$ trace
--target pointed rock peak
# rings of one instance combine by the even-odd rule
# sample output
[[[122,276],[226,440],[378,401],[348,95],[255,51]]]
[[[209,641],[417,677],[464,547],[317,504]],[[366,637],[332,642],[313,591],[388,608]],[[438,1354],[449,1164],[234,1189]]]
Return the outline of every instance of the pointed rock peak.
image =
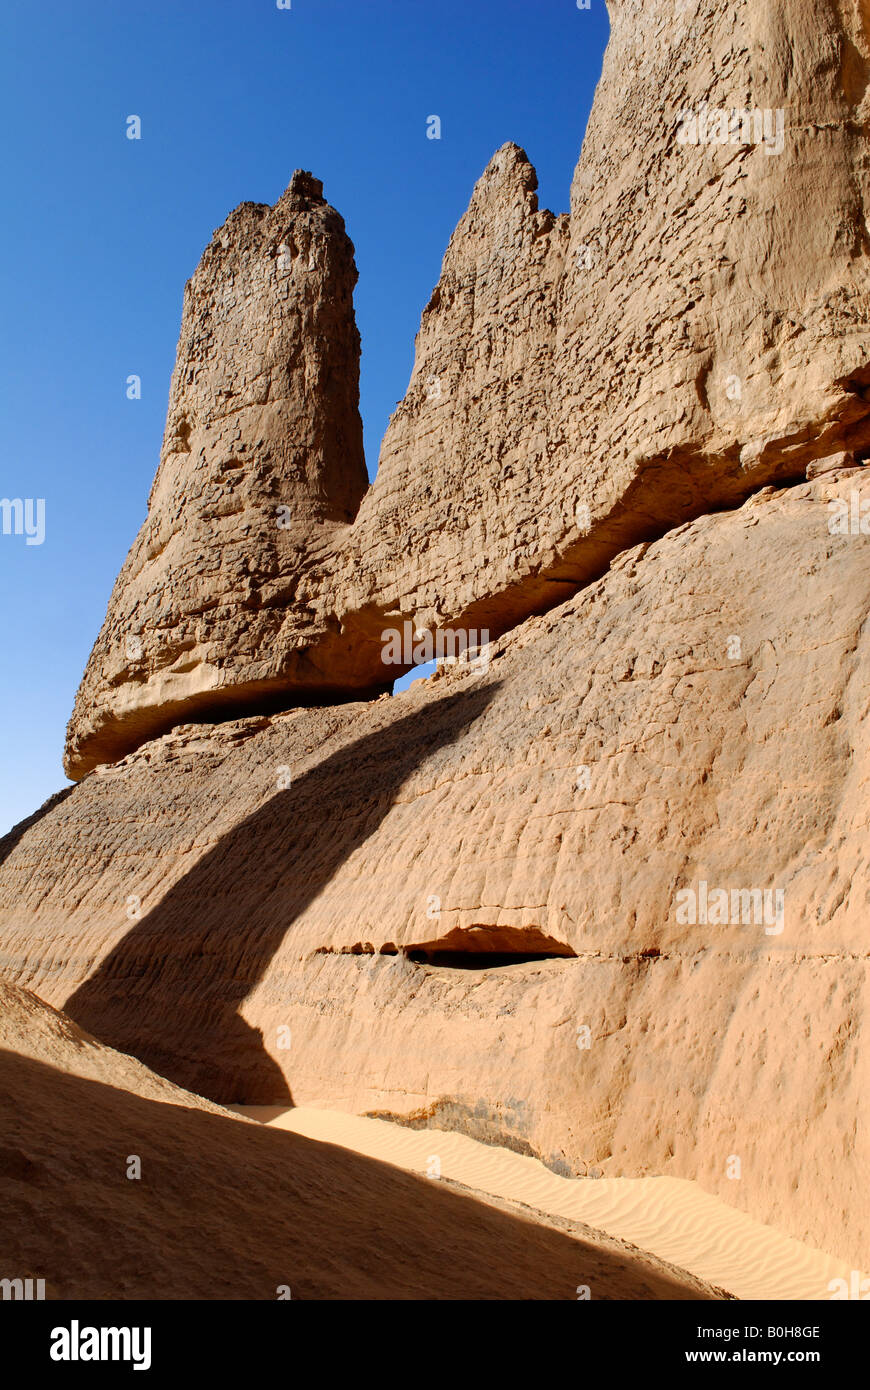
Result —
[[[305,198],[323,202],[323,183],[309,171],[297,169],[292,176],[284,197]]]
[[[501,190],[509,188],[517,188],[527,195],[537,191],[538,183],[536,172],[525,151],[513,142],[507,142],[494,153],[476,187],[476,191],[483,188],[487,193],[491,192],[494,184]]]
[[[535,170],[524,149],[513,142],[509,141],[504,144],[494,153],[487,166],[484,177],[499,174],[505,177],[518,177],[524,181],[531,180],[531,187],[537,187],[537,179]]]
[[[296,589],[320,548],[325,554],[335,527],[352,523],[368,485],[359,412],[359,335],[353,314],[354,252],[340,215],[322,199],[322,183],[300,169],[275,207],[249,203],[237,208],[211,241],[187,287],[161,457],[144,524],[112,592],[107,615],[87,668],[70,723],[66,763],[75,779],[184,721],[226,711],[243,691],[245,713],[306,681],[320,687],[382,690],[390,673],[357,684],[349,648],[325,674],[304,653],[319,641],[327,619],[315,615],[312,589]]]
[[[523,149],[512,142],[508,142],[495,152],[475,186],[465,215],[466,219],[480,212],[489,220],[498,210],[514,207],[524,215],[538,211],[537,192],[538,182],[536,172]]]

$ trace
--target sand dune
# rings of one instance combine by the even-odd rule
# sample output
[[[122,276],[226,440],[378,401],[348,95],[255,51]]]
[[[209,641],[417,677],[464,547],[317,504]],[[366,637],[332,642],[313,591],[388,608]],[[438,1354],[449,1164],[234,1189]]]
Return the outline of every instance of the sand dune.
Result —
[[[246,1106],[243,1113],[275,1127],[338,1144],[413,1172],[426,1173],[433,1155],[440,1160],[442,1177],[460,1182],[468,1188],[527,1206],[542,1213],[590,1226],[645,1250],[742,1299],[827,1299],[829,1280],[850,1276],[846,1264],[755,1220],[686,1180],[661,1177],[634,1179],[568,1179],[557,1176],[535,1159],[501,1148],[485,1145],[458,1133],[434,1129],[415,1130],[384,1121],[312,1108],[283,1110]]]
[[[141,1063],[100,1043],[31,994],[0,984],[0,1278],[45,1278],[47,1297],[63,1299],[276,1299],[285,1287],[294,1299],[576,1300],[578,1285],[588,1285],[594,1299],[687,1300],[722,1296],[699,1281],[615,1240],[530,1217],[493,1197],[487,1200],[334,1145],[241,1119],[155,1075]],[[131,1159],[140,1160],[140,1175],[131,1177]]]

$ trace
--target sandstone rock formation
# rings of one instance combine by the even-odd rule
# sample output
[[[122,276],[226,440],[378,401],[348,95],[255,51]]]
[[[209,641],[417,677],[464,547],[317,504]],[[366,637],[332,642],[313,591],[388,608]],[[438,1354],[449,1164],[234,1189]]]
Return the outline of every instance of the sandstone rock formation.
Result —
[[[423,316],[410,388],[386,433],[377,478],[350,536],[361,595],[437,620],[506,630],[518,617],[545,610],[601,571],[617,551],[777,480],[802,477],[806,464],[841,448],[870,451],[870,361],[866,143],[868,34],[854,7],[759,3],[726,4],[719,0],[610,0],[611,36],[571,192],[570,218],[538,211],[533,171],[521,149],[508,144],[494,157],[448,247],[441,276]],[[685,113],[705,114],[709,142],[691,144]],[[728,145],[716,144],[718,110],[729,111]]]
[[[478,1200],[455,1184],[434,1183],[339,1148],[241,1120],[156,1076],[139,1063],[100,1044],[26,992],[0,984],[0,1166],[4,1203],[0,1258],[6,1277],[44,1279],[46,1297],[65,1299],[275,1299],[281,1286],[295,1299],[576,1299],[577,1283],[587,1283],[593,1297],[605,1299],[711,1299],[722,1293],[679,1269],[575,1222],[535,1222],[510,1203]],[[126,1181],[129,1153],[141,1159],[141,1179]]]
[[[73,777],[222,702],[240,710],[388,686],[378,635],[387,623],[487,628],[494,634],[567,598],[622,549],[776,481],[801,478],[807,465],[840,450],[870,453],[866,116],[870,41],[854,7],[761,3],[726,4],[719,0],[612,0],[612,35],[571,193],[570,217],[538,209],[535,173],[519,147],[508,143],[491,160],[448,247],[438,284],[424,312],[409,389],[385,436],[377,478],[350,527],[365,484],[358,435],[351,254],[340,224],[308,178],[273,209],[241,209],[206,254],[189,293],[161,468],[148,522],[121,575],[71,723],[66,766]],[[264,436],[257,404],[290,362],[290,404]],[[272,503],[290,500],[300,530],[276,537]],[[232,370],[201,368],[209,344],[230,357]],[[189,434],[204,412],[216,420],[207,439]],[[308,271],[310,237],[323,248],[322,268]],[[206,565],[191,557],[217,527]],[[197,328],[200,313],[218,324],[214,341]],[[142,641],[141,657],[125,656],[126,637]],[[283,243],[290,246],[291,270],[277,269]]]
[[[66,766],[79,781],[0,842],[0,972],[175,1085],[221,1103],[324,1105],[463,1132],[540,1157],[560,1174],[687,1177],[755,1216],[859,1266],[870,1263],[866,1055],[870,712],[867,704],[870,508],[870,378],[866,130],[870,40],[857,6],[715,0],[611,0],[612,34],[566,216],[539,209],[534,171],[518,145],[499,149],[474,191],[423,317],[409,389],[386,434],[376,481],[367,491],[358,417],[353,248],[316,180],[299,172],[274,209],[243,204],[216,235],[188,289],[161,462],[144,527],[119,577],[70,722]],[[380,632],[407,622],[420,629],[490,628],[488,663],[451,666],[393,699]]]
[[[68,735],[67,761],[75,776],[116,757],[179,718],[267,704],[290,683],[318,696],[378,684],[355,669],[335,621],[311,606],[312,572],[353,520],[367,484],[358,403],[359,343],[351,298],[358,272],[342,218],[323,200],[321,183],[299,170],[274,208],[243,203],[216,232],[185,292],[182,322],[159,470],[149,498],[148,516],[115,585],[107,615],[82,681]]]
[[[171,1080],[220,1101],[317,1103],[460,1130],[540,1156],[560,1172],[694,1177],[713,1193],[829,1252],[866,1265],[870,1236],[864,1180],[870,1152],[866,1121],[867,1061],[859,1049],[867,1003],[868,814],[867,537],[836,519],[870,514],[870,474],[843,469],[785,489],[764,489],[736,510],[704,517],[620,556],[601,580],[498,641],[488,671],[451,667],[399,697],[178,729],[81,783],[0,847],[0,968],[114,1047],[131,1052]],[[725,922],[680,908],[700,887],[783,892],[783,914]]]

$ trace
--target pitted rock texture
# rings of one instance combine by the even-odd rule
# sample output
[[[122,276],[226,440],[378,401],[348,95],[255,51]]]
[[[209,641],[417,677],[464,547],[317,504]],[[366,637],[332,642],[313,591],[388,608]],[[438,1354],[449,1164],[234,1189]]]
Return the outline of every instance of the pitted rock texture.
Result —
[[[160,465],[150,496],[147,519],[115,584],[104,624],[82,680],[67,738],[66,764],[74,776],[121,755],[153,732],[186,717],[263,705],[289,683],[326,696],[376,683],[354,671],[336,621],[311,606],[312,575],[321,552],[330,549],[353,520],[367,484],[358,404],[359,338],[353,312],[354,254],[341,217],[323,200],[321,182],[299,170],[274,208],[243,203],[217,231],[187,288]]]
[[[78,1024],[180,1084],[223,1102],[319,1104],[452,1128],[538,1155],[561,1172],[691,1177],[725,1200],[863,1268],[870,1252],[866,1054],[869,750],[867,620],[870,475],[846,468],[785,489],[765,488],[737,510],[703,517],[619,556],[606,575],[545,616],[532,618],[495,644],[487,671],[452,666],[398,697],[176,730],[92,775],[0,843],[0,969],[66,1011]],[[687,920],[680,894],[714,889],[783,892],[783,922]],[[437,950],[463,950],[463,933],[499,957],[490,969],[437,961]],[[742,1177],[727,1176],[736,1154]]]
[[[868,280],[867,27],[852,4],[808,9],[800,2],[724,4],[721,0],[610,0],[611,36],[571,192],[570,217],[538,211],[533,170],[522,150],[509,144],[495,155],[446,251],[441,277],[423,316],[409,391],[386,431],[377,478],[350,537],[360,598],[390,603],[423,622],[485,624],[498,633],[529,612],[545,610],[600,572],[617,551],[777,480],[802,476],[811,460],[844,449],[870,451],[870,284]],[[726,110],[750,115],[746,143],[691,143],[688,114]]]
[[[307,269],[311,228],[338,219],[309,193],[301,210],[240,210],[198,273],[212,317],[232,300],[232,332],[218,336],[246,382],[243,391],[218,367],[185,384],[202,357],[199,291],[190,296],[151,519],[120,578],[71,722],[66,768],[73,777],[223,700],[245,714],[262,705],[386,688],[398,671],[383,664],[380,632],[408,620],[425,629],[483,627],[496,635],[564,600],[626,548],[717,507],[733,505],[764,484],[802,477],[809,464],[840,451],[870,454],[867,110],[868,32],[856,6],[767,0],[611,0],[611,39],[571,191],[570,216],[539,209],[534,170],[518,145],[505,144],[488,165],[448,246],[440,277],[423,314],[410,386],[385,435],[377,477],[349,528],[365,484],[358,433],[350,256],[341,231],[323,237],[324,269]],[[249,399],[251,415],[231,415],[202,474],[205,507],[183,504],[201,440],[186,430]],[[273,359],[306,394],[273,419],[264,479],[258,402],[274,385]],[[263,497],[293,501],[299,529],[277,538]],[[205,574],[177,561],[217,527]],[[143,655],[130,662],[121,649],[128,633],[142,635]],[[250,220],[269,230],[246,260]],[[275,270],[281,236],[291,248],[291,271]],[[289,313],[314,285],[312,315]],[[338,433],[322,458],[317,446],[330,423]]]

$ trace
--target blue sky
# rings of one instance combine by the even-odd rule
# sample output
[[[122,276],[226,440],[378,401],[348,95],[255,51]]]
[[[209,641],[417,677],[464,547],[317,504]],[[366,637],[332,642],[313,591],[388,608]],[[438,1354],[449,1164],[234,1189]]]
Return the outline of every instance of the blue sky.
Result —
[[[6,214],[0,233],[0,399],[4,433],[0,497],[45,498],[46,540],[28,547],[24,536],[0,535],[4,635],[0,699],[3,733],[0,834],[66,783],[60,763],[64,731],[84,664],[105,612],[112,583],[142,520],[159,452],[184,287],[213,231],[241,200],[275,202],[296,166],[313,170],[348,226],[360,274],[355,306],[362,339],[361,405],[370,475],[388,418],[407,386],[420,314],[436,281],[445,246],[489,157],[506,139],[522,144],[538,171],[540,204],[564,212],[609,28],[603,0],[582,11],[574,0],[297,0],[286,11],[271,0],[4,0],[0,22],[0,116],[4,133]],[[134,372],[142,379],[142,400],[128,401],[124,382]],[[142,140],[126,139],[126,118],[141,117]],[[426,139],[426,118],[440,115],[442,139]]]

